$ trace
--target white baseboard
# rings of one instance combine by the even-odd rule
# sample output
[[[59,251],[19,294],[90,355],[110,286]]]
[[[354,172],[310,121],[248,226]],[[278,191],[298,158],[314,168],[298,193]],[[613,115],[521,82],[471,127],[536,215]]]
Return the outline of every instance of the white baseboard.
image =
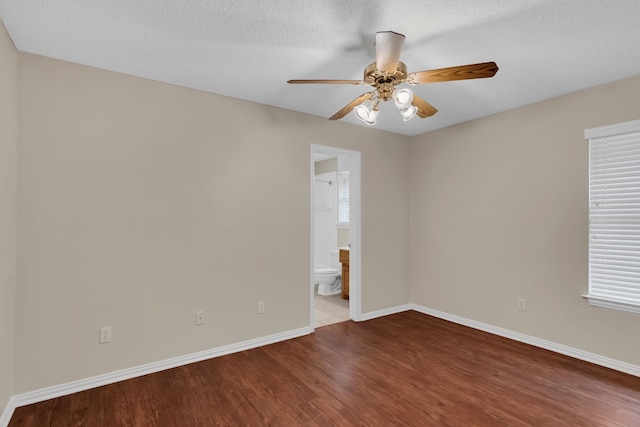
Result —
[[[14,401],[13,397],[12,397],[7,404],[4,410],[0,416],[0,427],[4,427],[8,426],[10,420],[16,407]]]
[[[416,311],[476,329],[511,339],[568,356],[635,376],[640,378],[640,366],[635,365],[624,362],[564,345],[498,327],[440,311],[427,307],[414,304],[410,304],[411,308]]]
[[[79,380],[16,395],[12,397],[0,420],[0,427],[6,427],[15,408],[38,402],[125,380],[204,360],[242,351],[310,334],[312,330],[308,326],[297,329],[220,347],[160,361]]]
[[[375,311],[361,314],[361,315],[358,321],[365,321],[384,316],[399,313],[413,309],[411,304],[406,304],[402,305],[380,310]]]

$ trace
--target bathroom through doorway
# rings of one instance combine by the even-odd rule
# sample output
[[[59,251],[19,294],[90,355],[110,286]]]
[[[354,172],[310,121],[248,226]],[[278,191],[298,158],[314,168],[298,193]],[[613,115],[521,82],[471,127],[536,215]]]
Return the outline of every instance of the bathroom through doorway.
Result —
[[[360,211],[360,152],[319,145],[311,145],[310,161],[310,287],[310,325],[312,329],[351,319],[357,321],[361,318],[361,296]]]

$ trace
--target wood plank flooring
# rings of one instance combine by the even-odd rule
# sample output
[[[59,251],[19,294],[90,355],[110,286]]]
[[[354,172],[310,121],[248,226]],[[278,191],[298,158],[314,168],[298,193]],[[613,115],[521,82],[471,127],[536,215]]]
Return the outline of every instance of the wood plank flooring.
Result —
[[[386,426],[640,426],[640,378],[631,376],[415,312],[406,312],[360,323],[344,322],[317,329],[315,334],[137,378],[16,409],[9,427],[31,426]]]

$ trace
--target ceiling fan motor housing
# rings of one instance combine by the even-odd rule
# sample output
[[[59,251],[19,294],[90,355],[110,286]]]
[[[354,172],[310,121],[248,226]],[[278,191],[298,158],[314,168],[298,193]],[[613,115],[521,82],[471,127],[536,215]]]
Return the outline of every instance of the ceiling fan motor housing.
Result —
[[[379,70],[374,62],[365,68],[363,79],[365,83],[377,88],[378,96],[380,100],[385,101],[391,99],[395,86],[406,81],[407,79],[407,68],[405,64],[400,61],[395,72],[391,73]]]

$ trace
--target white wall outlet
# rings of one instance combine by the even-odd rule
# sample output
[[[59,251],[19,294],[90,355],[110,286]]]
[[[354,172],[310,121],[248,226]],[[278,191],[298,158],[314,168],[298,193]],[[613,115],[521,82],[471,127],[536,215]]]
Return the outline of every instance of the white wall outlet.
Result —
[[[202,325],[204,325],[205,321],[205,312],[203,311],[197,311],[196,314],[196,324],[197,326]]]
[[[101,327],[99,333],[99,343],[102,344],[111,342],[111,340],[112,332],[111,327]]]
[[[265,310],[265,305],[264,301],[259,301],[257,307],[257,313],[260,314],[264,314]]]
[[[517,306],[518,310],[522,311],[526,311],[526,300],[523,298],[518,298],[517,302]]]

